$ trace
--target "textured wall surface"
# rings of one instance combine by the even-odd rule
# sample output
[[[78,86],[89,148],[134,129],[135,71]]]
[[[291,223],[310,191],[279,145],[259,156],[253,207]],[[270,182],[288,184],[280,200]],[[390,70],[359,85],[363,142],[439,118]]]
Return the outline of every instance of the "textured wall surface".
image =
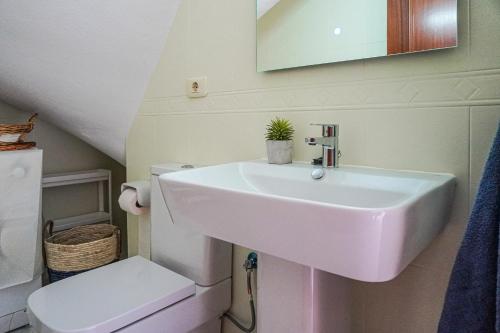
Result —
[[[352,305],[353,332],[380,333],[435,333],[450,272],[464,229],[485,158],[500,116],[500,3],[496,0],[473,1],[459,0],[459,47],[454,49],[256,74],[255,43],[255,5],[254,1],[204,0],[186,0],[182,4],[176,17],[159,65],[154,73],[140,110],[128,138],[127,155],[127,173],[129,179],[148,178],[150,164],[172,161],[208,164],[265,157],[264,131],[266,123],[275,116],[287,117],[296,125],[295,156],[296,160],[308,160],[319,155],[319,150],[304,144],[303,137],[318,134],[318,129],[308,126],[310,122],[335,122],[340,124],[341,163],[451,173],[459,177],[454,207],[449,224],[433,243],[394,281],[376,284],[351,282],[354,297]],[[248,320],[249,314],[241,264],[247,250],[235,247],[233,312]],[[187,99],[184,94],[185,78],[208,75],[209,96],[201,99]],[[148,249],[147,219],[139,225],[130,218],[131,242],[137,252],[137,242]],[[226,322],[225,332],[239,332]]]
[[[29,139],[36,141],[38,148],[43,149],[43,174],[50,173],[66,172],[102,168],[112,170],[113,212],[114,224],[118,225],[123,232],[122,247],[126,252],[126,214],[118,208],[117,200],[121,183],[125,182],[125,168],[114,160],[72,135],[48,123],[38,120]],[[45,218],[54,218],[70,216],[91,212],[97,210],[97,187],[95,183],[83,185],[49,189],[43,190],[43,214]],[[0,123],[10,123],[25,122],[30,115],[0,101]]]
[[[180,0],[163,1],[159,0],[65,1],[53,1],[5,0],[0,2],[0,99],[23,110],[36,111],[45,119],[96,147],[121,163],[125,161],[125,139],[140,104],[151,73],[156,65]]]

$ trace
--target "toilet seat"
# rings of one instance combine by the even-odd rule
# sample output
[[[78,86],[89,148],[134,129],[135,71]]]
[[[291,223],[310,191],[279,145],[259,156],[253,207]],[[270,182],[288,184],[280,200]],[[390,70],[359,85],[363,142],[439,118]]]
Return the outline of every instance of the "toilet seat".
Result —
[[[195,294],[196,288],[193,281],[143,258],[138,256],[102,267],[55,283],[42,288],[33,293],[28,300],[28,315],[33,326],[37,332],[64,333],[75,333],[86,332],[98,333],[115,331]]]

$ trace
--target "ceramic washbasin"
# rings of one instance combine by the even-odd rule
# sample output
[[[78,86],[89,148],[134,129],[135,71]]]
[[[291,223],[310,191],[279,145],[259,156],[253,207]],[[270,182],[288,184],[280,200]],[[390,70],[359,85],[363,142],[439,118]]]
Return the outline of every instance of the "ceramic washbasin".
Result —
[[[271,165],[260,160],[219,165],[160,175],[160,182],[165,201],[175,224],[192,229],[207,235],[301,264],[354,279],[371,282],[386,281],[396,277],[433,239],[447,222],[455,186],[455,176],[448,174],[439,174],[344,166],[337,169],[326,169],[325,176],[318,181],[311,178],[312,166],[308,164]]]

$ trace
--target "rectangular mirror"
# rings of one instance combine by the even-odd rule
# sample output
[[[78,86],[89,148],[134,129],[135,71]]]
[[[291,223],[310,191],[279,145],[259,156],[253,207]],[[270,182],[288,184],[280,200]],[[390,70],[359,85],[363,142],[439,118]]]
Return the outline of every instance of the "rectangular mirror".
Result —
[[[353,60],[446,48],[457,46],[457,0],[257,0],[257,68],[258,72],[288,68]]]

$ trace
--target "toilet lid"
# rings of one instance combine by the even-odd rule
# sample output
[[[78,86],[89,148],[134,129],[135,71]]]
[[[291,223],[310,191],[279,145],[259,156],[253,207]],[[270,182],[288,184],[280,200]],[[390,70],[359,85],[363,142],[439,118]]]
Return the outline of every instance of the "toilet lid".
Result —
[[[39,289],[28,298],[28,310],[31,316],[47,331],[57,333],[66,333],[91,332],[96,333],[113,331],[128,325],[170,305],[195,294],[195,285],[193,281],[141,257],[137,256],[77,275]]]

